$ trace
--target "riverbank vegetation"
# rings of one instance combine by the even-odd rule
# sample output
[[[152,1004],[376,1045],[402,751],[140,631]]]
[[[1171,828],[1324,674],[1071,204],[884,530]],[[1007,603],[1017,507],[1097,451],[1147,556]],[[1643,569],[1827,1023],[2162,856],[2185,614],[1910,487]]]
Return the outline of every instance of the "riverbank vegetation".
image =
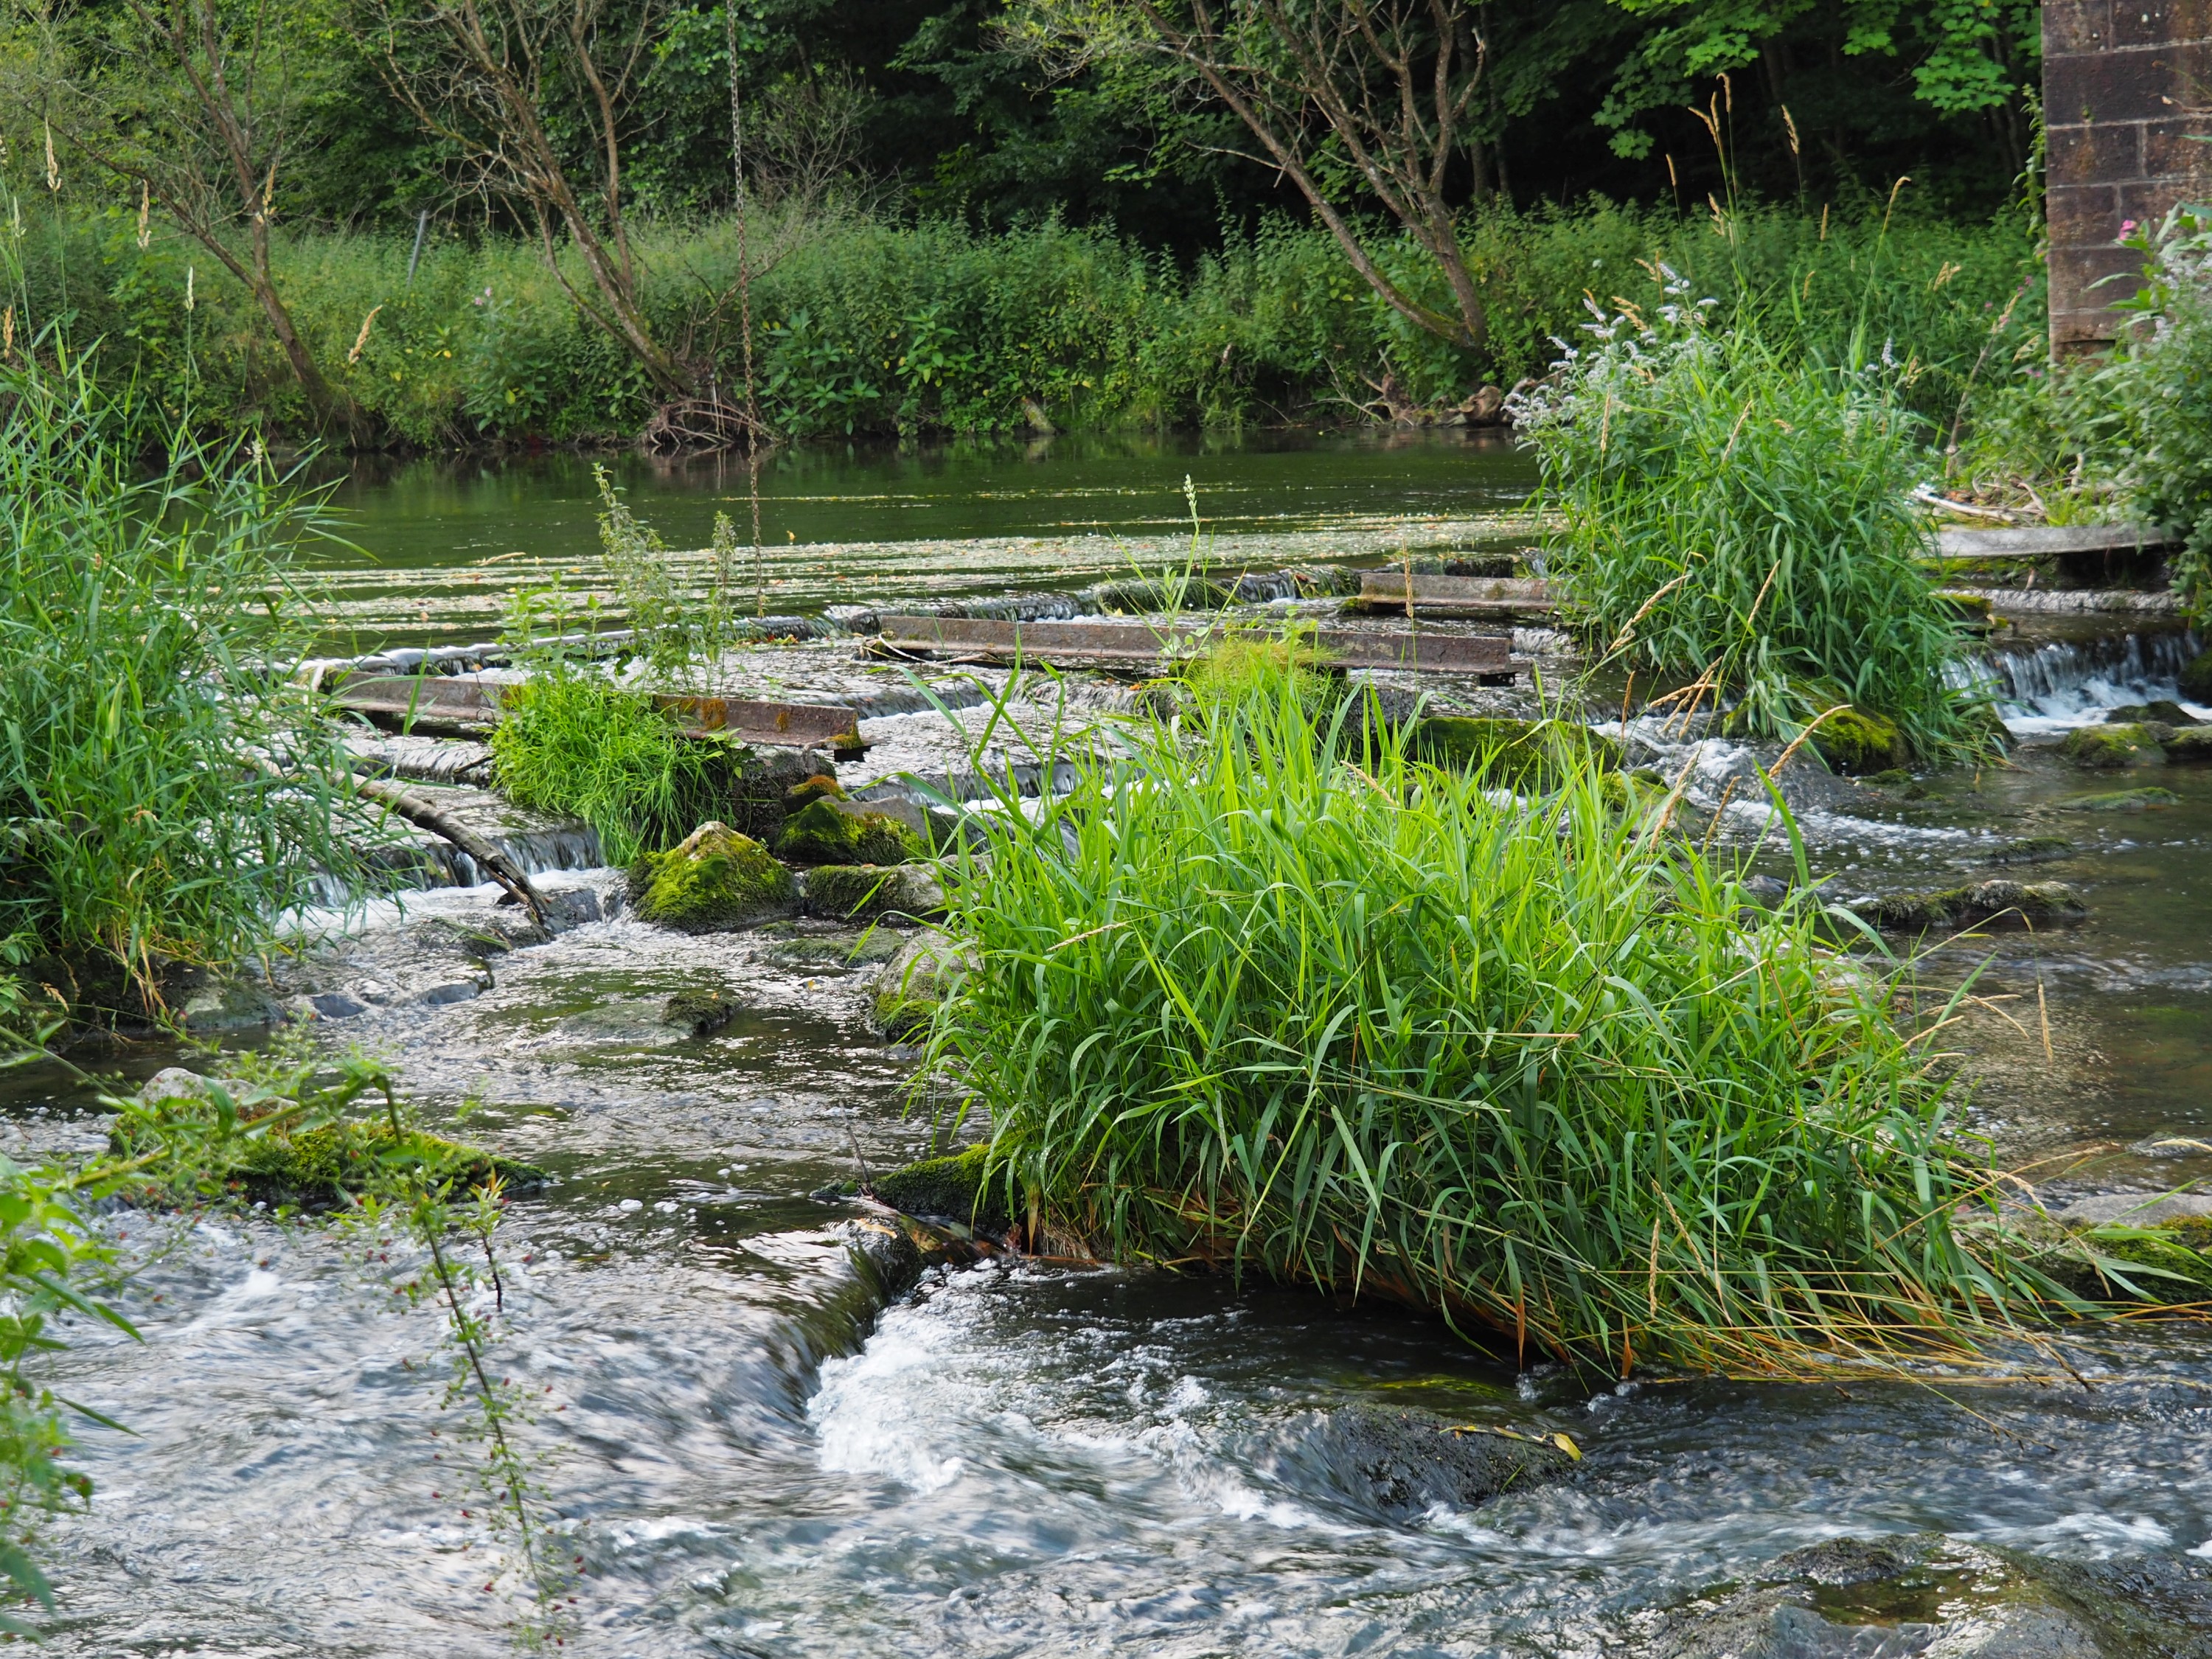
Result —
[[[1728,866],[1668,831],[1674,798],[1639,799],[1590,767],[1564,764],[1541,799],[1502,796],[1480,763],[1464,771],[1422,765],[1346,704],[1316,715],[1287,674],[1237,700],[1193,702],[1188,724],[1132,721],[1126,766],[1070,752],[1079,779],[1069,796],[988,815],[989,856],[957,860],[951,927],[968,963],[929,1034],[923,1095],[988,1115],[992,1194],[1037,1246],[1164,1265],[1204,1265],[1431,1309],[1475,1340],[1618,1376],[1651,1367],[1779,1379],[1891,1369],[1916,1356],[1959,1361],[2088,1304],[2060,1281],[2068,1249],[2014,1231],[2000,1217],[2001,1182],[1935,1041],[1948,1009],[1918,1006],[1908,979],[1826,949],[1817,905],[1759,912]]]
[[[1989,744],[1992,726],[1954,677],[1966,641],[1937,597],[1927,562],[1935,545],[1925,513],[1910,499],[1926,469],[1929,425],[1907,401],[1905,369],[1889,343],[1852,334],[1832,359],[1819,346],[1785,352],[1749,320],[1713,322],[1683,282],[1650,314],[1620,310],[1591,328],[1544,386],[1517,402],[1518,425],[1541,461],[1544,497],[1564,521],[1547,545],[1547,570],[1572,598],[1571,619],[1595,661],[1625,664],[1662,705],[1682,715],[1723,705],[1732,728],[1785,738],[1840,720],[1862,731],[1869,715],[1893,728],[1869,770],[1889,765],[1897,740],[1926,761],[1963,757]]]
[[[331,532],[313,502],[247,441],[206,441],[143,405],[127,382],[96,384],[85,363],[51,337],[0,374],[0,933],[73,1004],[142,1018],[163,1008],[163,978],[179,968],[230,962],[264,949],[274,916],[358,875],[361,863],[347,829],[362,827],[342,755],[318,730],[304,696],[272,668],[301,655],[309,635],[294,568],[302,547]]]

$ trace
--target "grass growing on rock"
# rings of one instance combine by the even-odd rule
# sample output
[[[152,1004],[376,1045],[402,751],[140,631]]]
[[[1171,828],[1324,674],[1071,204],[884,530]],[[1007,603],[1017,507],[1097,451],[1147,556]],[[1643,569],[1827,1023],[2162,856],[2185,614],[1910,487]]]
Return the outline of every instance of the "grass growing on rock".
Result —
[[[1120,763],[1068,745],[1079,781],[1067,796],[988,814],[989,856],[950,860],[952,934],[968,965],[930,1029],[926,1085],[989,1114],[993,1176],[1033,1237],[1130,1262],[1212,1265],[1433,1309],[1468,1334],[1614,1374],[1653,1366],[1763,1378],[1890,1370],[1909,1354],[1972,1360],[1993,1338],[2085,1309],[1997,1219],[1997,1182],[1936,1054],[1894,1021],[1891,983],[1822,947],[1820,917],[1801,906],[1747,925],[1741,887],[1606,789],[1595,769],[1565,768],[1536,804],[1505,798],[1483,768],[1444,770],[1367,738],[1349,708],[1318,722],[1288,678],[1191,726],[1132,720]]]
[[[506,713],[490,738],[500,788],[520,805],[580,817],[595,830],[608,863],[629,866],[642,854],[666,849],[702,822],[725,815],[742,762],[734,744],[684,736],[676,716],[619,688],[589,669],[551,662],[508,694]]]

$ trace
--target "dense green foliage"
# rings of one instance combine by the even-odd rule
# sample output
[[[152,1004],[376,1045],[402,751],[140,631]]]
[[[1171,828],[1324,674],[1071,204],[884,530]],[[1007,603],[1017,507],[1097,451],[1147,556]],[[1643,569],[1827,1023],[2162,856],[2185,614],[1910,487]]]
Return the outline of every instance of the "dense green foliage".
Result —
[[[352,792],[342,755],[315,724],[302,694],[269,668],[296,659],[308,635],[291,568],[302,543],[325,532],[313,506],[247,445],[206,446],[101,393],[75,359],[52,370],[0,364],[0,928],[79,970],[122,969],[155,1006],[162,964],[224,962],[262,948],[276,915],[359,868],[344,836]],[[150,473],[139,440],[160,446]]]
[[[987,235],[951,225],[824,214],[795,228],[792,248],[755,291],[764,412],[790,435],[1021,429],[1031,400],[1063,428],[1350,418],[1389,412],[1374,384],[1387,379],[1407,405],[1450,404],[1486,377],[1504,386],[1543,373],[1594,297],[1650,307],[1664,301],[1657,263],[1681,270],[1695,293],[1797,312],[1826,350],[1853,317],[1914,365],[1908,397],[1948,423],[1999,315],[2035,275],[2030,236],[2012,220],[1976,228],[1917,222],[1883,238],[1879,220],[1751,210],[1717,220],[1599,204],[1572,211],[1493,210],[1468,216],[1463,233],[1493,319],[1491,349],[1478,361],[1411,329],[1376,301],[1323,234],[1277,220],[1182,268],[1108,232],[1052,224]],[[304,234],[278,241],[276,269],[304,336],[373,431],[426,447],[493,440],[619,441],[638,431],[653,401],[632,361],[586,320],[532,246],[498,240],[432,246],[410,286],[405,237]],[[33,316],[70,315],[80,337],[100,336],[107,373],[131,375],[168,410],[297,427],[306,411],[245,290],[198,264],[186,310],[189,254],[166,239],[141,252],[129,216],[29,220],[27,308]],[[665,333],[678,333],[734,282],[735,236],[726,221],[639,233],[646,306]],[[1419,258],[1401,248],[1403,280],[1419,287]],[[726,378],[740,372],[733,338],[719,358]],[[2040,312],[2034,293],[2011,316]]]
[[[1556,382],[1527,401],[1522,424],[1541,459],[1545,491],[1564,521],[1549,543],[1548,566],[1573,594],[1573,623],[1595,653],[1638,670],[1654,694],[1681,688],[1680,710],[1727,702],[1742,730],[1790,737],[1838,704],[1894,721],[1911,748],[1930,759],[1971,750],[1978,729],[1969,699],[1948,678],[1965,640],[1921,560],[1933,547],[1925,520],[1906,497],[1926,467],[1923,425],[1905,405],[1888,358],[1835,363],[1778,353],[1750,325],[1717,330],[1681,295],[1647,321],[1616,315],[1571,355]]]
[[[587,669],[546,664],[527,682],[514,688],[491,741],[500,788],[520,805],[581,818],[597,832],[606,863],[627,866],[643,852],[659,852],[682,840],[696,825],[726,811],[738,758],[733,744],[684,737],[675,716]]]
[[[931,1030],[927,1090],[954,1089],[988,1115],[1009,1212],[1056,1237],[1127,1261],[1218,1263],[1342,1293],[1382,1293],[1598,1371],[1669,1365],[1747,1376],[1807,1375],[1921,1347],[1968,1355],[2012,1318],[2031,1319],[2059,1292],[1996,1222],[1997,1184],[1930,1054],[1893,1024],[1890,983],[1824,951],[1809,907],[1745,926],[1743,891],[1656,823],[1626,817],[1595,772],[1571,770],[1536,805],[1492,793],[1489,777],[1420,766],[1392,743],[1340,748],[1353,721],[1322,729],[1285,679],[1190,731],[1132,721],[1127,769],[1070,745],[1079,780],[1071,795],[988,815],[991,856],[951,862],[952,930],[974,958]]]

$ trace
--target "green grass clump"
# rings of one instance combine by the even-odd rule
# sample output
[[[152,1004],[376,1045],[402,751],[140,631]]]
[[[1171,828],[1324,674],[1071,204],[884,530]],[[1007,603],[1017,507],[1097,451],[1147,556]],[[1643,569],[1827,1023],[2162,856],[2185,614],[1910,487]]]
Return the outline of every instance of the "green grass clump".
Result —
[[[1556,383],[1528,401],[1523,423],[1542,464],[1545,494],[1564,520],[1551,539],[1548,568],[1572,597],[1571,623],[1594,649],[1639,672],[1653,691],[1690,686],[1685,703],[1729,702],[1741,730],[1790,738],[1838,703],[1893,722],[1912,752],[1931,760],[1972,753],[1988,741],[1970,698],[1947,678],[1966,639],[1919,560],[1931,547],[1928,528],[1907,498],[1923,467],[1923,425],[1899,399],[1897,375],[1880,362],[1837,367],[1778,351],[1746,325],[1723,333],[1705,327],[1695,308],[1674,305],[1645,327],[1616,316],[1565,363]]]
[[[328,533],[314,504],[246,445],[207,447],[125,398],[105,396],[75,360],[41,362],[52,341],[20,342],[12,366],[0,365],[0,934],[60,960],[80,983],[128,979],[132,1012],[158,1011],[167,967],[229,962],[267,946],[276,915],[362,870],[348,835],[368,838],[342,758],[296,689],[267,668],[295,659],[307,641],[306,608],[291,580],[300,546]]]
[[[1930,1352],[1968,1362],[1988,1339],[2071,1301],[1998,1224],[1992,1171],[1935,1058],[1893,1022],[1890,984],[1825,949],[1808,906],[1744,922],[1747,895],[1677,839],[1613,804],[1594,768],[1565,770],[1540,805],[1502,798],[1485,771],[1434,769],[1359,731],[1349,710],[1318,725],[1288,683],[1216,714],[1204,732],[1132,720],[1117,764],[1071,743],[1072,793],[985,815],[989,854],[951,865],[951,933],[969,963],[931,1028],[925,1079],[989,1116],[994,1178],[1044,1235],[1127,1262],[1206,1263],[1434,1310],[1464,1331],[1599,1371],[1656,1366],[1751,1376],[1828,1375]]]
[[[499,788],[519,805],[579,817],[592,826],[609,864],[628,866],[643,853],[666,849],[703,822],[726,814],[743,761],[737,746],[716,738],[687,738],[674,716],[586,669],[550,663],[507,694],[505,713],[490,739]]]

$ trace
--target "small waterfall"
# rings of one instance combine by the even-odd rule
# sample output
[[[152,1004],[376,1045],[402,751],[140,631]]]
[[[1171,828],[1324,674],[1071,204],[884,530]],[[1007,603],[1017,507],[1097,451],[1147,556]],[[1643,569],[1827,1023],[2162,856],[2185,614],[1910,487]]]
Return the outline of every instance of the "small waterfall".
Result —
[[[2178,699],[2179,673],[2203,648],[2192,631],[2184,629],[2043,642],[1993,650],[1971,678],[1996,693],[2008,726],[2022,734],[2056,731],[2098,721],[2109,708],[2160,699]]]

